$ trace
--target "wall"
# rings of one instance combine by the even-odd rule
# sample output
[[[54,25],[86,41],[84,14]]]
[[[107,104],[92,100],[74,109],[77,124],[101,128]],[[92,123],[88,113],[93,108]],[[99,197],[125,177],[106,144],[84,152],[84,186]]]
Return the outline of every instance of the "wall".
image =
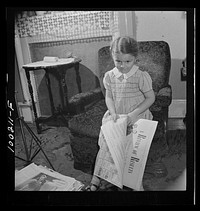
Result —
[[[147,40],[163,40],[169,43],[171,54],[171,72],[169,82],[172,87],[172,99],[186,99],[186,82],[181,80],[181,76],[180,69],[182,66],[182,61],[186,56],[186,19],[184,11],[135,11],[135,17],[134,15],[135,20],[132,22],[136,22],[136,38],[138,41]]]
[[[16,94],[16,98],[18,102],[24,102],[24,98],[22,88],[20,77],[19,73],[19,69],[18,68],[16,56],[15,57],[15,91],[17,92]]]
[[[180,69],[182,66],[182,61],[186,56],[186,19],[185,15],[183,11],[132,11],[134,12],[128,11],[126,12],[122,11],[119,14],[119,30],[124,33],[127,33],[134,36],[138,41],[147,40],[162,40],[167,41],[169,45],[171,50],[171,72],[169,82],[172,87],[172,95],[173,99],[178,100],[186,100],[186,82],[181,80],[181,76]],[[63,46],[64,48],[57,46],[53,46],[53,53],[59,52],[59,56],[63,56],[67,50],[72,51],[76,55],[81,57],[83,66],[80,68],[88,68],[96,74],[97,66],[97,51],[99,48],[110,44],[110,41],[99,42],[76,44],[71,45]],[[37,48],[34,49],[35,52],[31,52],[32,56],[26,56],[29,54],[28,47],[26,42],[21,42],[21,46],[23,50],[24,63],[30,63],[26,59],[32,57],[32,61],[41,60],[45,54],[48,50],[44,48],[39,50],[39,52]],[[41,78],[38,79],[36,86],[40,86]],[[35,53],[36,56],[32,55]]]
[[[17,59],[22,62],[18,62],[20,75],[25,98],[25,102],[31,110],[31,102],[25,75],[22,65],[32,62],[42,60],[44,56],[57,56],[60,58],[66,58],[66,52],[71,52],[82,59],[80,66],[80,73],[82,80],[82,91],[87,91],[93,89],[97,81],[93,74],[98,75],[98,60],[97,53],[99,49],[104,46],[109,45],[112,38],[111,36],[117,27],[117,17],[113,12],[112,14],[108,11],[66,11],[64,12],[54,13],[42,16],[35,16],[30,17],[26,15],[22,18],[16,20],[15,27],[15,42]],[[47,115],[51,114],[50,109],[47,88],[45,83],[44,70],[40,70],[38,71],[30,72],[34,95],[34,100],[36,105],[36,109],[39,116]],[[77,93],[77,87],[74,87],[74,69],[70,68],[67,72],[65,79],[67,80],[68,88],[68,98]],[[50,77],[53,81],[51,84],[55,94],[54,102],[60,105],[58,81],[54,73]]]
[[[81,87],[83,92],[87,91],[92,90],[96,87],[96,80],[95,75],[98,76],[98,51],[100,48],[110,44],[111,37],[106,37],[101,39],[99,38],[92,41],[87,40],[87,39],[83,42],[71,43],[55,42],[41,43],[31,44],[29,45],[30,49],[31,58],[32,62],[39,61],[43,60],[44,56],[55,56],[61,58],[65,58],[67,54],[72,53],[72,55],[81,58],[81,62],[79,68],[81,79]],[[42,116],[47,116],[51,115],[50,103],[44,75],[44,70],[39,70],[34,72],[37,92],[38,92],[38,98],[40,110]],[[67,70],[65,78],[68,90],[68,100],[74,95],[78,93],[78,88],[76,82],[74,67]],[[53,75],[50,75],[52,89],[53,91],[53,100],[56,109],[60,103],[61,105],[61,98],[59,86],[58,81]]]

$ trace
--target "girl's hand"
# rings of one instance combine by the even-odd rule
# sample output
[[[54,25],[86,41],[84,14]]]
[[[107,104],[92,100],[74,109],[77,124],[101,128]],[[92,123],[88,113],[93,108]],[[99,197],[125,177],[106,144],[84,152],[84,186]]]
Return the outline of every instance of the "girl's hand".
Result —
[[[119,117],[119,115],[115,113],[111,114],[111,118],[115,123]]]
[[[132,112],[128,114],[127,123],[127,125],[133,125],[138,119],[138,115],[133,112]]]

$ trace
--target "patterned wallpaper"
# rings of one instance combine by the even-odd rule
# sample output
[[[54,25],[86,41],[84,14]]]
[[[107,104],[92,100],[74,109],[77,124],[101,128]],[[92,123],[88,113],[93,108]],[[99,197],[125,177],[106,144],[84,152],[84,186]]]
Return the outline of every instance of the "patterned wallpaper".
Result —
[[[42,42],[56,41],[69,40],[81,39],[90,38],[95,38],[107,36],[112,36],[112,34],[116,32],[118,24],[117,12],[111,11],[65,11],[67,12],[62,12],[43,15],[39,16],[25,17],[17,19],[16,22],[15,35],[21,37],[29,37],[29,42],[33,43]]]

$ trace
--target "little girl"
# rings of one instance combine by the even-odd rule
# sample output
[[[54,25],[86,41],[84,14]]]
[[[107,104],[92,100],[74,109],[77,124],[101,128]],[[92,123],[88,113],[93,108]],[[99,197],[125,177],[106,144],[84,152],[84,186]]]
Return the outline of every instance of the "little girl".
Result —
[[[112,56],[115,66],[113,69],[105,73],[103,81],[106,91],[105,97],[105,101],[108,109],[104,116],[102,120],[102,124],[112,119],[115,123],[118,118],[120,114],[127,114],[128,127],[133,124],[140,118],[147,119],[152,119],[152,115],[148,108],[155,102],[155,97],[154,92],[152,88],[152,81],[150,75],[145,71],[141,71],[138,66],[135,65],[136,59],[138,52],[138,46],[136,41],[132,38],[126,36],[122,37],[119,37],[111,43],[111,50]],[[98,189],[100,182],[100,178],[97,176],[103,175],[103,165],[101,169],[100,159],[98,159],[103,152],[105,154],[107,148],[107,153],[110,153],[108,147],[104,138],[101,131],[100,133],[98,142],[100,149],[97,155],[95,166],[94,173],[91,183],[86,189],[88,191],[95,191]],[[141,190],[143,189],[141,186]]]

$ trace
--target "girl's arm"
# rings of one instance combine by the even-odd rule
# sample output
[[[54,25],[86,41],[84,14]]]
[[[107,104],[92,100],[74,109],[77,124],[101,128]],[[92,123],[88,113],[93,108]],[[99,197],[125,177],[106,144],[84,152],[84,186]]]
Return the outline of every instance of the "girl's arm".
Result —
[[[139,115],[145,111],[154,103],[155,99],[155,95],[153,90],[151,90],[149,91],[145,93],[144,92],[145,99],[136,109],[128,114],[129,119],[128,121],[130,124],[130,120],[133,124],[136,120],[138,115]]]
[[[106,89],[105,100],[107,107],[110,113],[113,120],[116,121],[118,117],[118,115],[116,113],[114,102],[112,94],[112,92]]]

